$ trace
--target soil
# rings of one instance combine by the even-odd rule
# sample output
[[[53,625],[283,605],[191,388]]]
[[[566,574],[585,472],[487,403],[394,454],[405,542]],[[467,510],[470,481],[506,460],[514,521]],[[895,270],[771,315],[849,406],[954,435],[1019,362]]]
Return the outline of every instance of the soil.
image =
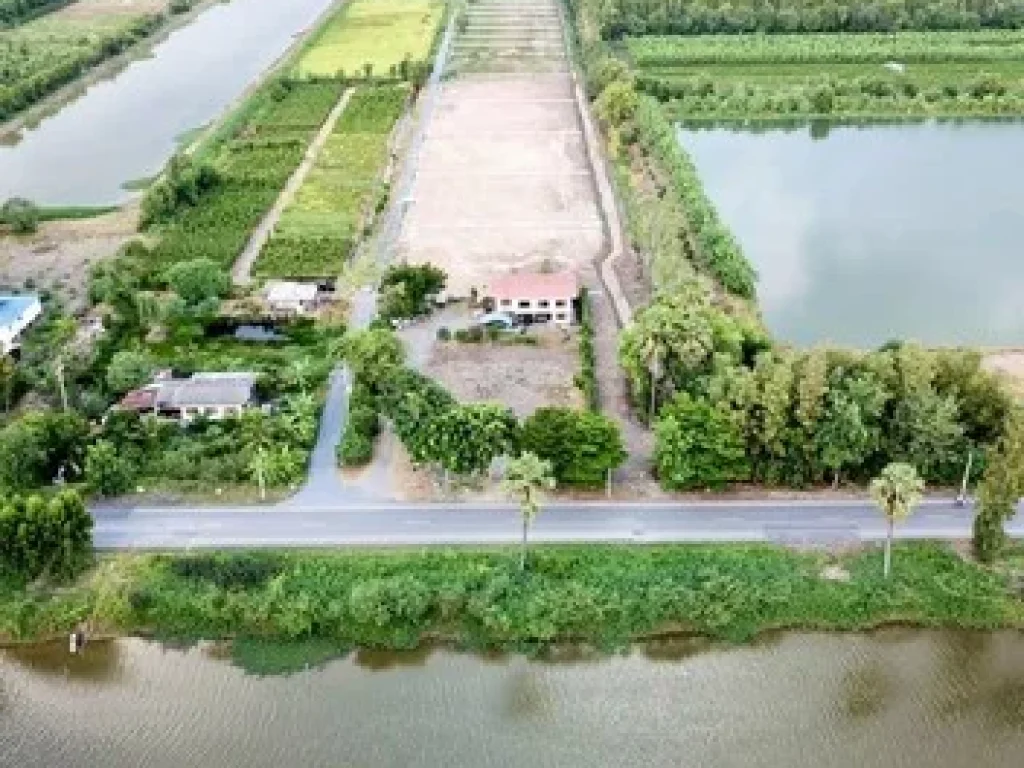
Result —
[[[90,265],[114,255],[122,244],[135,237],[138,213],[136,206],[127,206],[114,212],[87,219],[43,222],[36,233],[28,236],[0,236],[0,289],[15,290],[49,290],[59,294],[66,300],[73,311],[85,308],[87,276]]]
[[[1001,374],[1008,386],[1018,399],[1024,400],[1024,348],[1005,348],[1001,349],[986,350],[982,366],[987,370]]]

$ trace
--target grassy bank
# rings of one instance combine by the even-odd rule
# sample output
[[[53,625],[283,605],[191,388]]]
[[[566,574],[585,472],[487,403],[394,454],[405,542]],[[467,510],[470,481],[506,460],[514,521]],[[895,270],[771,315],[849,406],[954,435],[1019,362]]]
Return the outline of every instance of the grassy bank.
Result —
[[[535,549],[527,573],[517,571],[515,551],[502,549],[365,552],[247,552],[192,555],[126,555],[106,558],[76,586],[56,591],[18,591],[9,585],[0,598],[0,634],[5,641],[29,641],[62,634],[77,622],[88,621],[94,632],[143,633],[182,637],[247,638],[240,646],[246,654],[279,641],[302,641],[322,654],[325,648],[411,648],[439,638],[464,647],[531,651],[562,641],[586,642],[610,651],[639,637],[667,631],[689,632],[741,642],[763,631],[780,628],[860,630],[888,623],[965,628],[1024,627],[1024,602],[1008,591],[1009,574],[972,565],[945,547],[932,544],[901,544],[896,548],[893,579],[883,580],[880,553],[874,549],[838,556],[793,552],[770,546],[679,545],[673,546],[554,546]],[[831,564],[848,572],[849,581],[828,580],[821,574]]]

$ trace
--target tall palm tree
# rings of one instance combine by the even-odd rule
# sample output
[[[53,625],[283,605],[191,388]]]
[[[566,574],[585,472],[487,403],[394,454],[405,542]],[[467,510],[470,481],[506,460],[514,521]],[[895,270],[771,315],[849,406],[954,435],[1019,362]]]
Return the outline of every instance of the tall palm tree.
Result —
[[[887,535],[884,556],[884,574],[887,579],[891,571],[891,550],[895,523],[904,520],[910,516],[920,501],[924,490],[924,482],[913,465],[897,462],[887,464],[879,476],[871,481],[869,492],[887,520]]]
[[[540,458],[532,452],[527,452],[516,458],[508,461],[502,486],[504,491],[518,502],[522,519],[522,539],[520,559],[520,571],[525,570],[527,551],[528,528],[539,512],[543,491],[553,489],[555,485],[551,462]]]

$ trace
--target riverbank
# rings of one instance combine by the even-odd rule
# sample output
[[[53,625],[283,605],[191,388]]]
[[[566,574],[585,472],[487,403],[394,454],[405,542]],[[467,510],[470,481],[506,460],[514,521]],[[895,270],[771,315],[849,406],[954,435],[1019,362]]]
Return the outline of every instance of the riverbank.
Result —
[[[1024,566],[1024,556],[1016,550],[993,569],[980,568],[941,544],[897,544],[892,579],[883,579],[881,552],[875,547],[834,553],[796,552],[772,546],[705,545],[645,546],[546,546],[533,549],[526,573],[519,572],[515,548],[357,552],[235,552],[197,555],[145,554],[106,556],[75,585],[56,589],[6,587],[0,595],[0,640],[9,644],[60,638],[82,621],[93,635],[149,635],[220,640],[243,638],[242,653],[300,640],[322,657],[325,648],[409,649],[440,641],[462,648],[537,651],[562,642],[583,643],[610,652],[639,639],[667,633],[696,634],[739,643],[774,629],[855,631],[891,624],[966,629],[1024,628],[1024,601],[1009,588]]]

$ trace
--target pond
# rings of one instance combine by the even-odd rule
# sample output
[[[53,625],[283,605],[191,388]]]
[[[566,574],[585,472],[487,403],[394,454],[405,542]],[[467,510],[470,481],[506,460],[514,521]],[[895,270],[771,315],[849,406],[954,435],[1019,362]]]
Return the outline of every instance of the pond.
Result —
[[[87,646],[84,657],[70,657],[63,646],[0,652],[0,763],[23,768],[62,766],[136,768],[327,766],[557,766],[565,768],[678,766],[804,768],[1019,768],[1024,750],[1024,645],[1021,634],[889,630],[868,635],[780,634],[742,648],[714,648],[697,641],[667,640],[616,658],[594,658],[563,653],[558,663],[513,656],[485,657],[440,651],[398,654],[364,653],[287,677],[254,677],[201,649],[181,651],[134,639]]]
[[[781,339],[803,346],[827,341],[854,346],[876,346],[893,339],[915,339],[927,344],[1024,345],[1024,257],[1024,177],[1017,169],[1024,156],[1024,124],[1011,122],[931,123],[762,129],[729,127],[681,128],[678,136],[695,163],[710,198],[759,273],[759,301],[769,329]]]
[[[154,47],[150,56],[135,61],[115,76],[89,86],[84,93],[22,136],[16,144],[0,147],[0,201],[16,195],[47,205],[103,205],[121,203],[132,195],[123,185],[156,175],[176,148],[182,136],[214,119],[287,50],[296,35],[313,24],[334,0],[235,0],[214,5]]]

